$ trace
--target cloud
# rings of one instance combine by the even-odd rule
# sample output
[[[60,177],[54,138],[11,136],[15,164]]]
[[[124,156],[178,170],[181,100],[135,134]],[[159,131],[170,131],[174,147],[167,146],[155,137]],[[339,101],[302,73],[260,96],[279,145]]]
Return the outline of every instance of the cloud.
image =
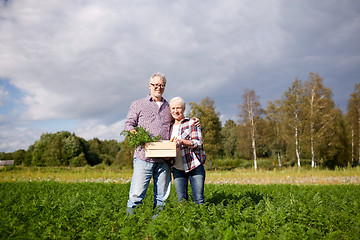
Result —
[[[356,0],[344,1],[313,1],[309,0],[293,2],[273,0],[247,1],[177,1],[73,1],[69,0],[40,2],[35,0],[25,1],[19,0],[0,3],[0,32],[5,34],[0,34],[0,77],[9,83],[0,88],[0,103],[3,109],[2,122],[13,122],[6,130],[18,136],[23,128],[32,132],[57,130],[62,127],[86,138],[99,137],[117,137],[131,102],[148,94],[148,78],[155,72],[163,72],[169,78],[164,97],[182,96],[187,102],[200,102],[206,95],[213,99],[224,120],[230,118],[236,120],[242,92],[245,88],[254,89],[265,107],[268,100],[278,99],[297,77],[306,81],[309,72],[318,72],[324,79],[324,85],[333,89],[335,102],[344,109],[353,87],[360,80],[360,47],[360,2]],[[60,124],[55,128],[43,128],[39,125],[54,121]],[[19,93],[14,97],[8,86],[14,86]],[[6,91],[11,98],[11,104],[4,102]],[[0,146],[6,140],[0,137]],[[345,78],[347,84],[341,84]]]
[[[114,139],[118,141],[123,141],[124,137],[120,135],[121,132],[124,128],[124,120],[116,122],[112,124],[108,125],[101,123],[95,120],[91,120],[89,121],[81,122],[75,129],[76,134],[81,137],[87,140],[94,139],[92,138],[97,138],[101,140],[109,140]]]
[[[25,149],[26,151],[30,145],[34,144],[35,140],[39,140],[40,136],[43,132],[41,130],[37,129],[30,129],[23,127],[6,128],[0,127],[0,151],[14,152],[15,151],[21,149]]]

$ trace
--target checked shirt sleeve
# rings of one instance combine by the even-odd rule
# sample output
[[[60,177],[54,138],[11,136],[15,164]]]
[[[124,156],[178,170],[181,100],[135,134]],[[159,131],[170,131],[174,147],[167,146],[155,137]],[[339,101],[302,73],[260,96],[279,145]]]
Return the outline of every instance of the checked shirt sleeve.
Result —
[[[194,169],[200,165],[205,163],[206,156],[203,147],[203,142],[202,138],[201,129],[196,126],[193,121],[187,119],[182,123],[181,130],[181,139],[184,139],[189,140],[193,143],[191,147],[186,147],[182,146],[180,147],[181,153],[183,159],[185,172],[188,172]]]
[[[190,122],[191,130],[190,139],[189,139],[192,143],[192,148],[201,148],[203,146],[202,135],[201,129],[194,124]]]

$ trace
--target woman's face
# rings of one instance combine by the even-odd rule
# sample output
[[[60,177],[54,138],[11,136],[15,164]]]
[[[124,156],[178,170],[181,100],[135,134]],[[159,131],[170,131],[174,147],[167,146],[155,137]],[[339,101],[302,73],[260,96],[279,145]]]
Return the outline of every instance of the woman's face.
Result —
[[[172,117],[177,121],[180,121],[185,118],[184,114],[184,110],[186,110],[182,107],[181,103],[174,101],[175,102],[171,102],[170,107]]]

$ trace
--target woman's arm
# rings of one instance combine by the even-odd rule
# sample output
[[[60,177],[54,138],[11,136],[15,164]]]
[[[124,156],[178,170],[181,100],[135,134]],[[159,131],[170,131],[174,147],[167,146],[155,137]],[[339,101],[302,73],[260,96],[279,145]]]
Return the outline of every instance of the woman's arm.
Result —
[[[179,146],[183,146],[192,148],[193,147],[193,143],[189,140],[183,139],[184,140],[179,139],[177,140],[176,141],[176,145]]]
[[[188,123],[191,125],[190,128],[190,133],[184,138],[188,138],[186,139],[180,139],[176,140],[177,146],[179,146],[183,145],[183,146],[191,148],[195,148],[202,147],[203,143],[202,138],[201,128],[200,128],[193,122]]]

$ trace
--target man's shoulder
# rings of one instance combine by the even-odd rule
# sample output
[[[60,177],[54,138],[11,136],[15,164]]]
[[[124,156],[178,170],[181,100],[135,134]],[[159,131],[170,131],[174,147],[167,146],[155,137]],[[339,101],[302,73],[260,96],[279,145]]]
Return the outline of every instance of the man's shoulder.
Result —
[[[146,97],[141,98],[133,101],[132,104],[132,105],[141,104],[148,102],[150,102],[150,96],[146,96]]]

